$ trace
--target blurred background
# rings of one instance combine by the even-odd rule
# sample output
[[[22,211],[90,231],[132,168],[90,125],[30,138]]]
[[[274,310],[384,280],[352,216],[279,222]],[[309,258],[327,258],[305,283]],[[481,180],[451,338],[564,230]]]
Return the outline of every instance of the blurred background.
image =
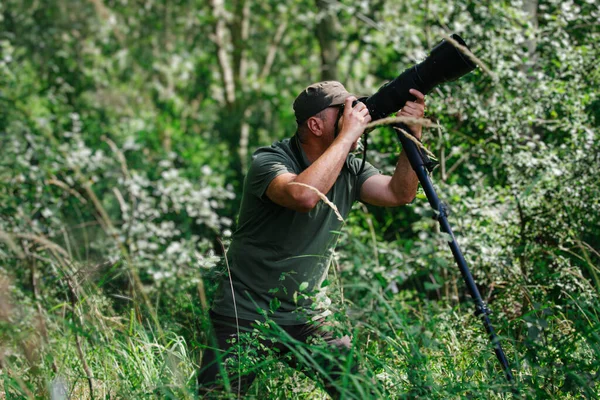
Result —
[[[599,0],[449,1],[432,0],[314,1],[189,0],[1,0],[0,11],[0,398],[191,398],[207,332],[207,312],[237,214],[245,172],[254,149],[295,134],[292,100],[308,83],[330,79],[340,80],[350,92],[368,95],[423,58],[440,39],[454,32],[460,34],[490,71],[481,68],[453,83],[438,87],[428,95],[426,116],[442,127],[425,130],[424,141],[440,162],[432,177],[440,196],[451,208],[450,220],[501,337],[521,393],[527,398],[595,398],[599,391],[600,191]],[[368,387],[376,398],[511,398],[511,387],[505,382],[457,268],[422,194],[410,206],[384,210],[357,204],[345,225],[330,277],[334,317],[342,331],[351,333],[362,365],[370,374],[354,376],[348,390],[365,399]],[[301,375],[275,362],[264,365],[251,392],[269,398],[325,398],[325,393]],[[382,127],[370,135],[369,161],[384,172],[392,172],[400,148],[393,131]]]

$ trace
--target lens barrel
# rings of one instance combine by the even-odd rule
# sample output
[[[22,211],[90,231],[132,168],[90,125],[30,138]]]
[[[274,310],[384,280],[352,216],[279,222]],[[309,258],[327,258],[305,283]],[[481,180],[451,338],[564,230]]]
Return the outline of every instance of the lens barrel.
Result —
[[[455,80],[474,70],[476,66],[470,59],[451,43],[444,39],[435,46],[424,61],[406,70],[392,81],[381,87],[376,93],[364,100],[369,110],[372,120],[381,119],[402,108],[407,101],[416,99],[408,92],[411,88],[419,90],[422,94],[427,94],[436,86],[442,83]],[[462,38],[454,33],[451,37],[462,46],[468,47]]]

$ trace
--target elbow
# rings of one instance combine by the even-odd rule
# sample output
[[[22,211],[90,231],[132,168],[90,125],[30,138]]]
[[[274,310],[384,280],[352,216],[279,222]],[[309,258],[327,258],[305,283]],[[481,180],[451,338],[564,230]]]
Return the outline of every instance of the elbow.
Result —
[[[297,199],[296,202],[296,206],[297,206],[296,210],[303,213],[307,213],[314,209],[318,203],[320,199],[316,196],[312,196],[308,195]]]
[[[404,197],[402,200],[401,206],[402,205],[407,205],[411,203],[415,200],[416,196],[416,192],[415,194],[409,194],[408,196],[404,196]]]
[[[315,193],[309,190],[302,188],[298,188],[299,190],[293,190],[291,194],[292,196],[294,206],[293,209],[298,212],[307,213],[314,209],[318,203],[320,199]]]
[[[394,206],[397,207],[407,205],[411,203],[415,200],[416,196],[416,193],[400,193],[395,196],[395,202]]]

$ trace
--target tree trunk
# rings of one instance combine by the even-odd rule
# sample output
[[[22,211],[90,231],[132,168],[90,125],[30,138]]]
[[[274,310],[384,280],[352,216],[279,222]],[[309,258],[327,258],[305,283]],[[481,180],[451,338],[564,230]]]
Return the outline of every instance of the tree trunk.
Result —
[[[525,0],[523,3],[523,10],[526,12],[529,25],[533,30],[535,35],[537,35],[538,25],[538,17],[537,12],[538,4],[538,0]],[[536,36],[526,41],[527,51],[527,62],[523,67],[527,69],[534,67],[537,61],[536,51],[537,43]]]
[[[331,3],[326,0],[316,0],[316,4],[319,11],[319,22],[317,23],[316,32],[320,47],[321,62],[321,80],[339,80],[337,66],[339,55],[337,40],[339,35],[338,19],[331,8]]]

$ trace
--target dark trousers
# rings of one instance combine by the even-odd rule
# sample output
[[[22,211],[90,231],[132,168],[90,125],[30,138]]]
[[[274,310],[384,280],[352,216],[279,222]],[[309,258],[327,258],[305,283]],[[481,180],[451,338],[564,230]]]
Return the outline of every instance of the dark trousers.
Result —
[[[213,339],[204,353],[200,370],[198,376],[199,392],[203,397],[223,389],[223,375],[227,376],[232,393],[246,393],[256,376],[266,355],[270,354],[318,382],[334,399],[342,397],[341,383],[344,373],[355,373],[357,369],[352,361],[350,353],[351,344],[349,336],[334,338],[331,326],[322,321],[298,325],[277,325],[272,322],[258,324],[253,321],[239,320],[240,338],[235,319],[216,314],[211,311],[211,318],[214,334]],[[321,338],[325,346],[307,346],[307,341]]]

